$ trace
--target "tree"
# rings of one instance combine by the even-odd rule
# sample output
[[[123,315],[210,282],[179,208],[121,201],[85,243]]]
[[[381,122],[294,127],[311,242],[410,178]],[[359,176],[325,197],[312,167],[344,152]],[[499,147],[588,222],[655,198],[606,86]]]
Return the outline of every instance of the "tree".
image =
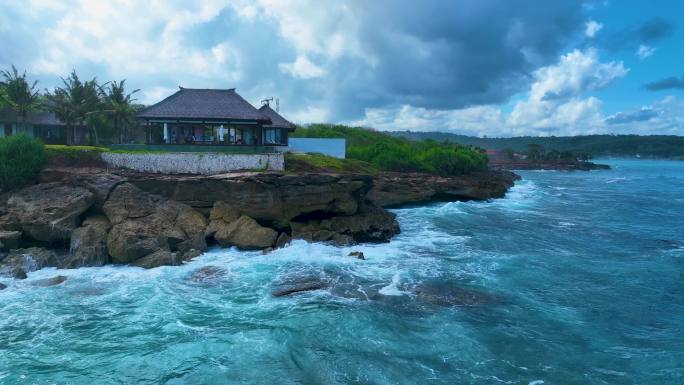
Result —
[[[136,89],[129,93],[126,93],[125,88],[125,79],[119,82],[115,81],[110,82],[106,90],[107,112],[112,118],[114,125],[114,132],[118,137],[119,143],[123,143],[128,134],[124,126],[131,121],[135,113],[135,108],[133,103],[136,99],[132,96],[141,90]]]
[[[53,92],[48,95],[48,109],[64,122],[67,128],[67,144],[83,143],[83,131],[79,131],[78,138],[73,125],[78,124],[81,128],[88,124],[92,131],[92,135],[96,145],[99,141],[96,126],[89,118],[94,114],[102,113],[103,107],[103,92],[101,88],[97,83],[96,78],[85,82],[82,81],[73,70],[66,79],[62,77],[63,87],[57,87]]]
[[[21,75],[13,64],[10,71],[4,71],[0,72],[4,80],[2,84],[0,95],[2,102],[14,110],[19,115],[23,127],[25,125],[27,118],[29,112],[35,109],[39,104],[39,92],[36,88],[38,82],[36,81],[29,85],[25,70]]]

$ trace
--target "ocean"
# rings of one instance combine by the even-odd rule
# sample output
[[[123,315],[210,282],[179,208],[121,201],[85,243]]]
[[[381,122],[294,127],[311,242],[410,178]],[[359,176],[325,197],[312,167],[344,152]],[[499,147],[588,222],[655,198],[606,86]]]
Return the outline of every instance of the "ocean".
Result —
[[[486,202],[435,203],[394,210],[403,231],[389,243],[340,247],[298,241],[268,254],[215,248],[184,266],[150,269],[116,266],[70,270],[46,269],[31,273],[26,281],[0,280],[10,287],[0,292],[0,384],[526,384],[684,384],[684,162],[606,159],[613,169],[588,172],[526,171],[505,198]],[[272,291],[304,282],[318,282],[326,288],[275,298]],[[60,274],[68,278],[62,285],[48,287],[33,287],[30,282]],[[363,251],[365,261],[347,255],[352,251]]]

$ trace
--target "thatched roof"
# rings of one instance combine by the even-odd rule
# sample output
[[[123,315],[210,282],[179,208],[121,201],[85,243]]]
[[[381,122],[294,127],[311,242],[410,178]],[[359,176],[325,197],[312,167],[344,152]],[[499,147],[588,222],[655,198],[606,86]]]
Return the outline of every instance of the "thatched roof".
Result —
[[[190,89],[181,87],[177,92],[157,103],[144,109],[137,114],[137,118],[148,119],[188,119],[211,120],[234,120],[268,122],[269,118],[260,112],[232,89]]]
[[[271,124],[264,126],[269,127],[286,128],[291,131],[294,131],[295,126],[275,111],[267,104],[258,109],[262,114],[270,118]]]

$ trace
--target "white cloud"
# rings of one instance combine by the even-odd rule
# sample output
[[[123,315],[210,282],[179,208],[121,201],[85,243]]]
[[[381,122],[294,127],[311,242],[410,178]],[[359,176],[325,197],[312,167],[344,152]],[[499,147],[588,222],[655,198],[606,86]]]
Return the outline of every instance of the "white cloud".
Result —
[[[279,68],[282,72],[290,75],[296,78],[303,79],[309,79],[321,77],[326,75],[326,71],[321,67],[313,63],[304,55],[299,55],[293,63],[280,63]]]
[[[603,24],[597,22],[593,20],[589,20],[585,25],[585,34],[587,37],[592,38],[603,28]]]
[[[189,7],[185,3],[151,2],[142,3],[130,1],[106,2],[83,1],[66,8],[54,24],[46,29],[40,40],[39,55],[30,66],[34,72],[63,76],[80,62],[88,62],[105,68],[113,74],[158,74],[161,68],[168,73],[184,74],[195,77],[221,79],[234,81],[240,78],[239,51],[224,44],[220,44],[207,48],[197,47],[185,42],[182,35],[194,26],[214,19],[225,6],[222,1],[209,1]],[[42,0],[43,7],[52,3]]]
[[[641,44],[638,49],[637,52],[637,56],[642,60],[649,57],[653,55],[656,49],[647,45]]]
[[[301,124],[326,122],[329,116],[329,112],[327,108],[323,106],[310,106],[303,109],[294,111],[288,114],[287,117],[291,122]]]
[[[432,110],[405,105],[394,109],[367,109],[365,118],[354,123],[389,130],[409,130],[429,131],[450,130],[465,134],[495,136],[540,135],[572,135],[604,132],[606,128],[606,119],[602,113],[602,102],[594,96],[582,97],[582,93],[597,90],[626,75],[628,71],[621,62],[612,61],[604,63],[599,60],[597,51],[591,48],[584,51],[575,50],[561,57],[556,64],[541,68],[535,72],[534,80],[524,98],[513,104],[511,112],[507,114],[498,106],[479,106],[454,110]]]

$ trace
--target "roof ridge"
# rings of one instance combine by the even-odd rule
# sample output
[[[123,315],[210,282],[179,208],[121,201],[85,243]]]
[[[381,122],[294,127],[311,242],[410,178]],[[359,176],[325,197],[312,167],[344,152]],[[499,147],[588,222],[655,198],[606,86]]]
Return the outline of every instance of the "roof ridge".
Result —
[[[233,92],[237,91],[235,87],[226,89],[216,88],[188,88],[180,86],[179,87],[181,91],[224,91]]]

